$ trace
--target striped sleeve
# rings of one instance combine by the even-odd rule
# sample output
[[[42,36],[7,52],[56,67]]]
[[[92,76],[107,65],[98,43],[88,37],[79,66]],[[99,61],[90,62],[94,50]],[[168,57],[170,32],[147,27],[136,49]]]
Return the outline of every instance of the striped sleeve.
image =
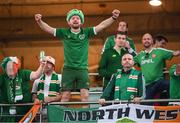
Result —
[[[114,90],[115,86],[116,76],[117,75],[113,74],[108,84],[103,92],[102,96],[99,98],[107,100],[113,100],[114,99],[114,95],[113,98],[111,94],[115,91]]]

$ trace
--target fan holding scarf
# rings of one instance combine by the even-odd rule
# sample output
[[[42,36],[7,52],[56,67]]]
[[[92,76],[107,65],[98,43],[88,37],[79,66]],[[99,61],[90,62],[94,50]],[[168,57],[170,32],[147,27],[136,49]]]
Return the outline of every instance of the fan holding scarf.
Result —
[[[40,77],[43,72],[43,69],[46,63],[45,60],[41,61],[39,66],[37,70],[35,71],[33,71],[25,69],[21,69],[20,66],[21,66],[20,61],[17,57],[8,57],[4,58],[1,64],[2,70],[3,68],[3,72],[0,76],[0,96],[1,98],[0,103],[14,104],[21,103],[25,103],[33,101],[31,99],[30,82],[28,81],[33,80],[34,80]],[[9,122],[11,122],[18,121],[20,117],[16,117],[13,115],[17,115],[22,114],[22,115],[28,111],[29,107],[27,106],[23,106],[17,107],[11,106],[9,107],[3,107],[1,112],[3,112],[3,115],[11,115],[9,116],[0,116],[0,121]]]

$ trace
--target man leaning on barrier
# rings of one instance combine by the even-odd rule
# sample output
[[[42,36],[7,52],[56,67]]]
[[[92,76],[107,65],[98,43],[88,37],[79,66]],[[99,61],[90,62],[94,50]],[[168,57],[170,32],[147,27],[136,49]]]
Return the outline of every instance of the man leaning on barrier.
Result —
[[[134,63],[133,56],[129,54],[125,54],[122,58],[121,65],[122,63],[123,68],[124,69],[120,70],[115,74],[113,74],[111,79],[104,91],[102,95],[99,100],[99,102],[101,105],[105,104],[106,100],[131,100],[135,103],[139,103],[141,99],[143,99],[145,96],[145,86],[143,77],[142,73],[138,71],[133,68]],[[113,98],[111,95],[113,91]]]
[[[1,66],[3,68],[4,74],[3,72],[0,76],[0,92],[3,92],[1,93],[0,94],[1,98],[0,103],[9,104],[26,103],[31,102],[31,97],[30,84],[29,80],[34,80],[40,77],[43,71],[43,67],[45,66],[45,62],[44,61],[40,62],[39,68],[35,71],[20,69],[20,60],[16,57],[7,57],[2,61]],[[29,107],[27,106],[22,106],[18,107],[12,106],[6,106],[1,108],[0,121],[1,122],[15,122],[19,121],[21,117],[16,116],[18,115],[22,115],[23,116],[29,109]]]

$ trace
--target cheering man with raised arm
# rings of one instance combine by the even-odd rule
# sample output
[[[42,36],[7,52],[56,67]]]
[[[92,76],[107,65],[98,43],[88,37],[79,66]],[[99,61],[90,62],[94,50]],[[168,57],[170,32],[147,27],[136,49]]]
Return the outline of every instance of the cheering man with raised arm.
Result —
[[[89,92],[88,90],[89,86],[88,73],[88,54],[89,38],[95,35],[112,24],[118,17],[121,11],[117,10],[113,10],[112,15],[112,16],[105,20],[101,22],[101,23],[94,27],[82,28],[82,26],[84,22],[84,15],[82,11],[77,9],[72,9],[67,13],[67,17],[66,19],[68,24],[70,28],[54,28],[50,26],[42,20],[42,15],[40,14],[36,14],[35,17],[36,22],[37,22],[41,29],[53,35],[58,38],[63,40],[64,48],[64,66],[62,76],[62,97],[61,102],[65,102],[69,101],[70,97],[70,92],[74,89],[74,85],[76,85],[76,89],[79,89],[81,94],[81,101],[88,101]]]

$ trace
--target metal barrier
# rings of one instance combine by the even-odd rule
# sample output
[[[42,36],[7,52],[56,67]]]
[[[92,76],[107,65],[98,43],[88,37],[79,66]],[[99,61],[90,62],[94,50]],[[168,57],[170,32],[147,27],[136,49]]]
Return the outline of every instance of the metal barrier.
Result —
[[[91,101],[87,102],[54,102],[46,104],[47,105],[80,105],[87,104],[87,105],[94,104],[98,104],[98,105],[100,104],[96,101]],[[147,100],[141,100],[140,103],[144,103],[155,102],[180,102],[180,99],[149,99]],[[1,111],[0,116],[4,116],[6,115],[2,115],[2,107],[5,106],[31,106],[35,103],[30,103],[14,104],[2,104],[1,102],[0,107],[1,107]],[[114,101],[106,101],[106,104],[117,104],[132,103],[132,101],[128,100],[122,100],[116,101],[116,100]],[[42,115],[41,110],[42,112],[42,106],[41,109],[39,111],[38,115],[35,117],[39,117],[39,121],[37,121],[41,123],[42,121]],[[21,115],[13,115],[16,116],[23,116]],[[95,93],[97,92],[92,92]],[[7,114],[6,116],[8,116]]]
[[[78,105],[87,104],[99,104],[96,100],[95,102],[93,101],[89,102],[56,102],[48,103],[48,105],[70,105],[74,104]],[[140,103],[156,102],[180,102],[180,99],[149,99],[145,100],[141,100]],[[121,103],[134,103],[130,100],[117,100],[119,101],[115,100],[113,101],[106,101],[106,104],[110,104]]]
[[[66,105],[77,104],[81,105],[82,104],[99,104],[98,101],[90,101],[88,102],[53,102],[46,104],[49,105],[53,105],[51,104],[56,105]],[[152,102],[180,102],[180,99],[147,99],[145,100],[144,100],[139,101],[143,103]],[[34,103],[28,103],[14,104],[6,104],[0,103],[0,106],[23,106],[34,105]],[[132,101],[130,100],[115,100],[111,101],[106,101],[106,103],[132,103]]]
[[[100,74],[98,73],[89,73],[89,76],[98,76]],[[165,74],[168,74],[169,72],[170,71],[166,70],[162,72]]]
[[[18,108],[16,107],[27,106],[32,106],[35,104],[33,103],[26,103],[12,104],[8,104],[0,103],[0,118],[2,116],[11,117],[9,116],[18,117],[22,117],[25,115],[14,114],[10,114],[6,115],[8,114],[3,114],[3,107],[12,107],[10,106],[14,107]],[[43,121],[42,120],[42,114],[41,113],[42,107],[41,107],[37,115],[35,116],[38,117],[39,117],[39,122]]]
[[[85,104],[87,105],[94,104],[99,105],[99,103],[98,102],[93,100],[94,101],[84,102],[54,102],[46,104],[48,105],[81,105]],[[180,102],[180,99],[150,99],[146,100],[141,100],[140,103],[156,102]],[[9,116],[7,115],[2,115],[2,107],[11,106],[31,106],[35,104],[33,103],[29,103],[13,104],[4,104],[0,103],[0,116]],[[106,104],[110,104],[125,103],[133,103],[129,100],[121,100],[119,101],[106,101]],[[100,91],[96,91],[96,90],[94,91],[90,91],[89,94],[92,95],[100,95],[102,94],[102,90]],[[42,120],[42,110],[43,108],[41,107],[38,113],[37,117],[39,117],[39,122],[43,121]],[[98,73],[89,73],[89,76],[97,76],[100,74]],[[80,95],[80,92],[71,92],[72,95]],[[167,71],[163,72],[166,73],[170,73]],[[21,115],[13,115],[16,116],[23,116]]]

